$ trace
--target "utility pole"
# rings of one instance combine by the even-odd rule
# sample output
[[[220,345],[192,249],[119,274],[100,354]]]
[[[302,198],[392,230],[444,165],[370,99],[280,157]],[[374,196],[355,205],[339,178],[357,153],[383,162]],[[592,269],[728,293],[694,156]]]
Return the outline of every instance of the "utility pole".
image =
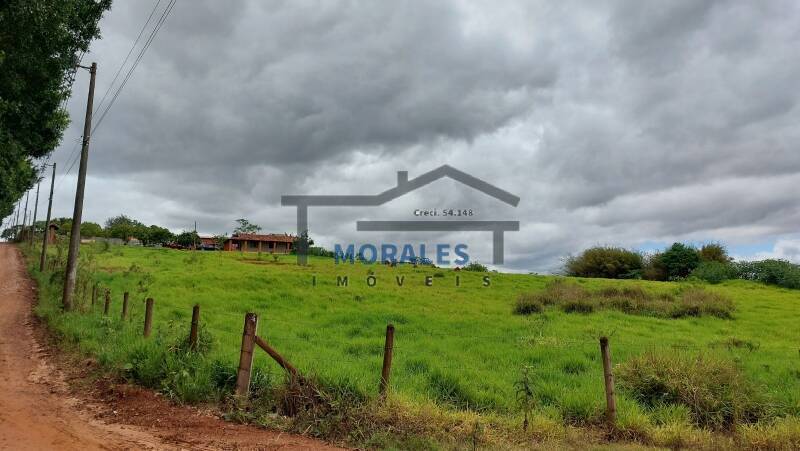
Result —
[[[23,221],[22,226],[20,230],[22,232],[23,238],[25,238],[24,233],[27,222],[28,214],[27,216],[28,210],[28,203],[30,191],[26,191],[26,198],[25,207],[23,213]]]
[[[93,102],[97,65],[94,61],[90,68],[90,83],[88,96],[78,177],[68,255],[62,301],[63,309],[67,311],[72,309],[74,289],[76,282],[78,258],[80,243],[80,233],[88,157],[91,129]]]
[[[13,215],[12,229],[14,233],[14,239],[16,239],[16,233],[18,222],[19,206],[19,202],[18,200],[16,207],[15,213]]]
[[[56,164],[54,161],[53,167],[49,200],[45,224],[44,226],[42,250],[40,260],[40,272],[44,272],[46,262],[48,239],[50,219],[51,219],[51,213],[53,197],[54,187],[56,168]]]
[[[35,230],[35,225],[38,212],[38,208],[39,194],[41,178],[39,178],[37,182],[36,200],[35,201],[33,218],[30,230],[29,243],[29,249],[33,247],[34,238]]]

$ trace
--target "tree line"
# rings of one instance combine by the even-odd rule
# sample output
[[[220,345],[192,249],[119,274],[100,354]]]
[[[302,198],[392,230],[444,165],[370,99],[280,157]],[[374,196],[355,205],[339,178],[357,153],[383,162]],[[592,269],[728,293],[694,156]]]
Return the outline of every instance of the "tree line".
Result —
[[[646,254],[639,251],[610,246],[598,246],[587,249],[575,256],[567,257],[564,267],[564,273],[570,276],[596,278],[627,279],[640,279],[660,281],[669,281],[695,279],[716,283],[731,279],[755,280],[788,288],[800,288],[800,266],[784,260],[767,259],[759,261],[735,261],[729,255],[725,246],[719,243],[707,243],[698,248],[685,243],[675,243],[663,250]]]
[[[99,35],[98,21],[111,4],[111,0],[3,0],[0,4],[0,219],[13,213],[15,202],[37,183],[42,165],[38,160],[46,158],[58,145],[69,122],[69,116],[64,106],[69,97],[79,55],[87,51],[91,41]]]

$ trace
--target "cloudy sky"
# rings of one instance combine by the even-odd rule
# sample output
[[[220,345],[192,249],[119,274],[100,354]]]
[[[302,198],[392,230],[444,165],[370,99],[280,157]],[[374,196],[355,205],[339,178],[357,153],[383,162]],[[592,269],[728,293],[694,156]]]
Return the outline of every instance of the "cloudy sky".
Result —
[[[800,261],[800,106],[800,2],[784,1],[468,2],[249,1],[229,2],[180,0],[92,139],[84,218],[98,222],[121,213],[179,231],[195,225],[204,233],[231,233],[236,218],[246,217],[270,232],[291,232],[295,227],[295,209],[280,206],[281,194],[374,194],[396,185],[396,171],[406,170],[412,178],[446,163],[521,197],[515,209],[445,179],[379,208],[311,209],[309,230],[318,243],[467,243],[473,260],[491,261],[489,233],[443,235],[355,233],[356,219],[412,219],[415,208],[472,208],[476,219],[520,220],[521,231],[507,234],[505,270],[556,271],[565,256],[597,243],[653,250],[677,240],[693,242],[723,241],[738,258],[780,257]],[[83,62],[98,62],[97,102],[101,99],[155,3],[118,0],[101,24],[103,35]],[[80,73],[69,108],[74,122],[54,158],[63,174],[82,128],[88,76]],[[71,216],[76,168],[56,180],[55,216]]]

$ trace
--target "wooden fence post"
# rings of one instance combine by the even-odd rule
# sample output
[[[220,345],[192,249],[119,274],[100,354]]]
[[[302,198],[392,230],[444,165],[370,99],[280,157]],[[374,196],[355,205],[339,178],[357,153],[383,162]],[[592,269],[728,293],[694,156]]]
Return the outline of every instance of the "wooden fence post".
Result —
[[[254,355],[253,351],[257,328],[258,316],[254,313],[247,313],[245,316],[242,340],[239,365],[238,369],[235,393],[238,397],[246,398],[248,394],[251,376],[252,364]]]
[[[98,285],[96,282],[93,287],[92,293],[91,304],[93,306],[95,305],[97,297]]]
[[[198,342],[198,333],[199,321],[200,309],[199,304],[195,304],[193,308],[189,340],[190,350],[197,350]]]
[[[384,398],[389,387],[393,350],[394,325],[388,324],[386,329],[386,333],[383,363],[379,391],[381,396]]]
[[[616,418],[616,406],[614,388],[614,382],[612,370],[612,365],[609,346],[609,341],[607,337],[600,337],[600,346],[602,358],[605,386],[606,400],[607,404],[606,413],[606,420],[609,425],[614,425]]]
[[[146,301],[145,317],[144,326],[143,337],[149,337],[151,332],[152,320],[153,302],[153,298],[147,298]]]
[[[129,292],[125,291],[123,295],[122,318],[123,321],[127,318],[128,312]]]
[[[108,315],[109,311],[110,303],[110,289],[106,289],[105,292],[104,314],[104,315]]]

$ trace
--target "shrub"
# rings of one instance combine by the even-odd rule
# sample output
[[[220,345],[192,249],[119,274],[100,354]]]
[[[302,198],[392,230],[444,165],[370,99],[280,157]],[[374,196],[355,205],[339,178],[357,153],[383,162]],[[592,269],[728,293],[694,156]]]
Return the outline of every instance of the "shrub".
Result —
[[[728,319],[732,318],[732,313],[734,309],[734,305],[730,299],[718,293],[705,290],[701,288],[692,288],[683,292],[679,303],[671,313],[671,317],[676,318],[691,316],[701,316],[705,315]]]
[[[690,246],[685,245],[681,243],[674,243],[671,247],[666,250],[660,255],[659,259],[666,271],[668,280],[673,280],[686,278],[696,268],[700,262],[697,250]]]
[[[477,262],[471,262],[463,267],[463,270],[467,271],[482,272],[487,272],[488,268],[484,265],[481,264]]]
[[[728,255],[727,250],[721,243],[707,243],[698,250],[698,256],[701,262],[716,262],[724,264],[730,263],[731,259]]]
[[[642,278],[646,280],[662,281],[666,281],[668,278],[667,270],[661,259],[663,253],[659,252],[656,252],[645,257],[644,262],[644,266],[642,272]]]
[[[690,356],[673,353],[658,353],[650,351],[617,366],[616,374],[622,388],[635,399],[641,403],[651,407],[656,407],[666,403],[686,406],[690,411],[693,421],[699,425],[716,429],[729,429],[737,423],[746,422],[755,422],[770,415],[768,404],[758,396],[751,382],[746,379],[734,362],[704,355]]]
[[[528,315],[534,313],[539,313],[543,311],[544,307],[538,296],[528,293],[522,293],[517,299],[514,309],[514,313],[522,315]]]
[[[712,284],[716,284],[726,280],[732,279],[737,277],[737,271],[733,266],[727,263],[722,263],[718,261],[710,260],[712,261],[703,261],[692,271],[691,276],[695,277]]]
[[[615,247],[594,247],[584,251],[578,256],[569,257],[565,265],[566,274],[571,276],[601,278],[632,278],[640,276],[643,265],[643,260],[641,254],[626,249]]]
[[[784,260],[767,259],[767,260],[748,262],[738,262],[734,266],[739,278],[758,281],[763,283],[777,285],[786,288],[792,288],[796,289],[800,288],[800,265],[794,264]]]

